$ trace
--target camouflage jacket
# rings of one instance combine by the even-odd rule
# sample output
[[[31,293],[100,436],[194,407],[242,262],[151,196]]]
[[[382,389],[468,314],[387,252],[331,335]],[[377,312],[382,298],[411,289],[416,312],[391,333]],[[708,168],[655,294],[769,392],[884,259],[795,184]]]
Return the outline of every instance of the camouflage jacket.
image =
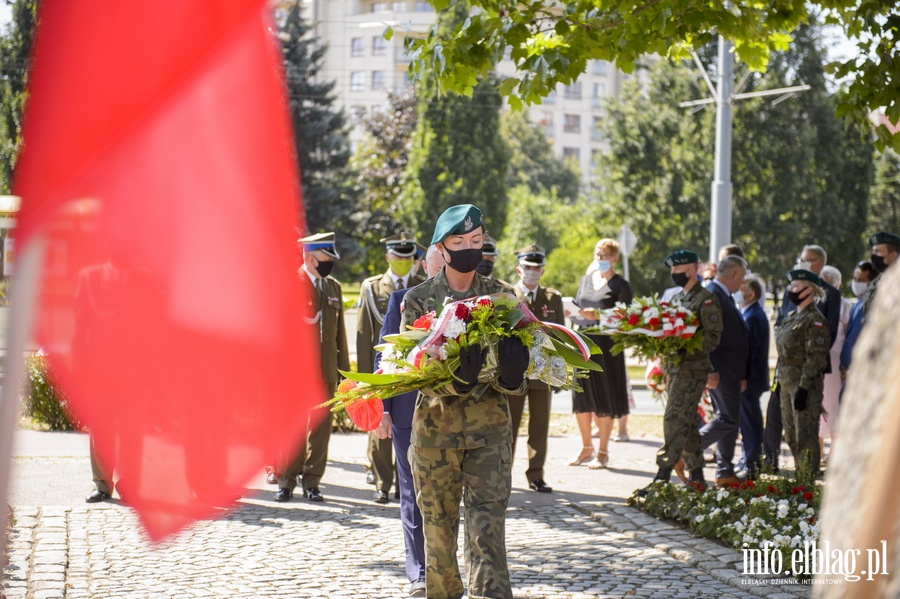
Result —
[[[703,344],[699,353],[684,356],[681,364],[687,367],[697,368],[702,367],[710,372],[714,371],[709,361],[709,353],[718,347],[724,327],[722,311],[718,298],[711,292],[697,283],[688,291],[679,291],[672,299],[691,311],[698,316],[699,324],[699,330],[703,332]]]
[[[412,445],[419,447],[450,449],[469,449],[513,442],[507,395],[522,395],[528,390],[527,378],[517,389],[507,390],[495,384],[480,383],[468,394],[460,395],[451,383],[439,388],[422,388],[419,393],[412,425]],[[442,269],[437,276],[409,290],[405,295],[402,310],[401,330],[432,309],[439,313],[445,302],[461,300],[471,297],[496,293],[512,293],[511,289],[498,282],[476,274],[472,288],[464,293],[454,292],[449,285]]]
[[[775,338],[778,355],[776,371],[777,380],[787,386],[797,386],[808,390],[821,389],[823,384],[823,372],[828,361],[830,349],[830,334],[826,319],[814,304],[801,311],[792,311],[775,331]]]

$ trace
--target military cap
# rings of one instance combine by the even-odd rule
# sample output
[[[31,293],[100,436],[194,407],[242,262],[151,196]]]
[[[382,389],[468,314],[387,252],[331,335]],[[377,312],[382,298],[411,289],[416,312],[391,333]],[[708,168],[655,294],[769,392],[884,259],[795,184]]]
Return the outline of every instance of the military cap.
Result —
[[[514,251],[517,257],[518,264],[524,266],[545,266],[545,252],[543,248],[536,244],[532,244]]]
[[[417,243],[411,233],[402,232],[385,238],[380,239],[380,243],[385,243],[388,252],[403,258],[411,258],[415,256]]]
[[[325,233],[319,233],[298,239],[298,242],[301,246],[303,251],[309,252],[316,251],[320,251],[335,259],[341,258],[335,246],[335,232],[327,232]]]
[[[870,236],[869,241],[870,247],[874,247],[875,245],[888,244],[900,246],[900,236],[886,231],[880,231]]]
[[[695,264],[700,261],[699,256],[694,252],[690,250],[679,250],[666,257],[664,264],[669,267],[691,264]]]
[[[807,281],[821,287],[821,281],[820,277],[810,270],[802,269],[794,269],[787,272],[785,276],[790,283],[797,280]]]
[[[472,232],[478,227],[482,225],[483,219],[481,210],[471,204],[460,204],[449,208],[443,212],[436,222],[434,233],[431,243],[434,244],[441,242],[451,235],[464,235]]]
[[[482,250],[483,255],[490,256],[497,256],[499,253],[497,247],[496,241],[488,235],[485,235]]]

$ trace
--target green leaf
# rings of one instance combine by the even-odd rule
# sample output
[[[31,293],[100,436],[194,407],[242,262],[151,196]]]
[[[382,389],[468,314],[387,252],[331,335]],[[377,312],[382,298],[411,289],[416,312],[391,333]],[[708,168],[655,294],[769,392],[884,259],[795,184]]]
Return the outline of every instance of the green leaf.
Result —
[[[384,30],[384,31],[382,35],[385,40],[389,41],[393,38],[394,34],[394,32],[393,27],[389,26]]]
[[[551,337],[551,340],[557,352],[567,363],[577,368],[601,372],[603,371],[602,367],[595,362],[589,360],[585,360],[579,351],[574,350],[568,345],[556,339]]]
[[[340,374],[346,378],[352,380],[359,382],[366,383],[373,386],[380,386],[393,384],[402,380],[400,376],[389,374],[378,374],[343,371],[339,370]]]

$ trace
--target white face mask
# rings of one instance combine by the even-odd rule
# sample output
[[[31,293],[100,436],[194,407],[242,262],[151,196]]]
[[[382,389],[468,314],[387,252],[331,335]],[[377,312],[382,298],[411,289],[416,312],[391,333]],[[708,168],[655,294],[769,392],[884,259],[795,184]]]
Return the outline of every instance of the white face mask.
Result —
[[[746,300],[744,293],[740,289],[732,294],[733,299],[738,306],[742,306]]]
[[[852,291],[857,298],[861,298],[867,290],[869,286],[869,282],[855,281],[851,281],[851,287]]]
[[[532,288],[538,285],[541,277],[542,272],[535,270],[523,270],[521,276],[522,281],[527,287]]]

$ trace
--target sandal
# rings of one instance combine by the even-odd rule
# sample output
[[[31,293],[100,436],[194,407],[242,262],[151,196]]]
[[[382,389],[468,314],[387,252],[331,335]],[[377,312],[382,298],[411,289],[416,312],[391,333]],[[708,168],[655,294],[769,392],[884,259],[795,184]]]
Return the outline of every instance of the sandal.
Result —
[[[609,456],[608,451],[598,450],[597,455],[588,465],[588,469],[603,469],[608,468]],[[601,460],[601,455],[603,457]]]
[[[596,455],[592,446],[583,446],[582,451],[582,452],[575,456],[569,461],[568,466],[578,466],[595,459],[595,455]],[[590,453],[585,457],[583,457],[584,451],[585,449],[589,449]]]

